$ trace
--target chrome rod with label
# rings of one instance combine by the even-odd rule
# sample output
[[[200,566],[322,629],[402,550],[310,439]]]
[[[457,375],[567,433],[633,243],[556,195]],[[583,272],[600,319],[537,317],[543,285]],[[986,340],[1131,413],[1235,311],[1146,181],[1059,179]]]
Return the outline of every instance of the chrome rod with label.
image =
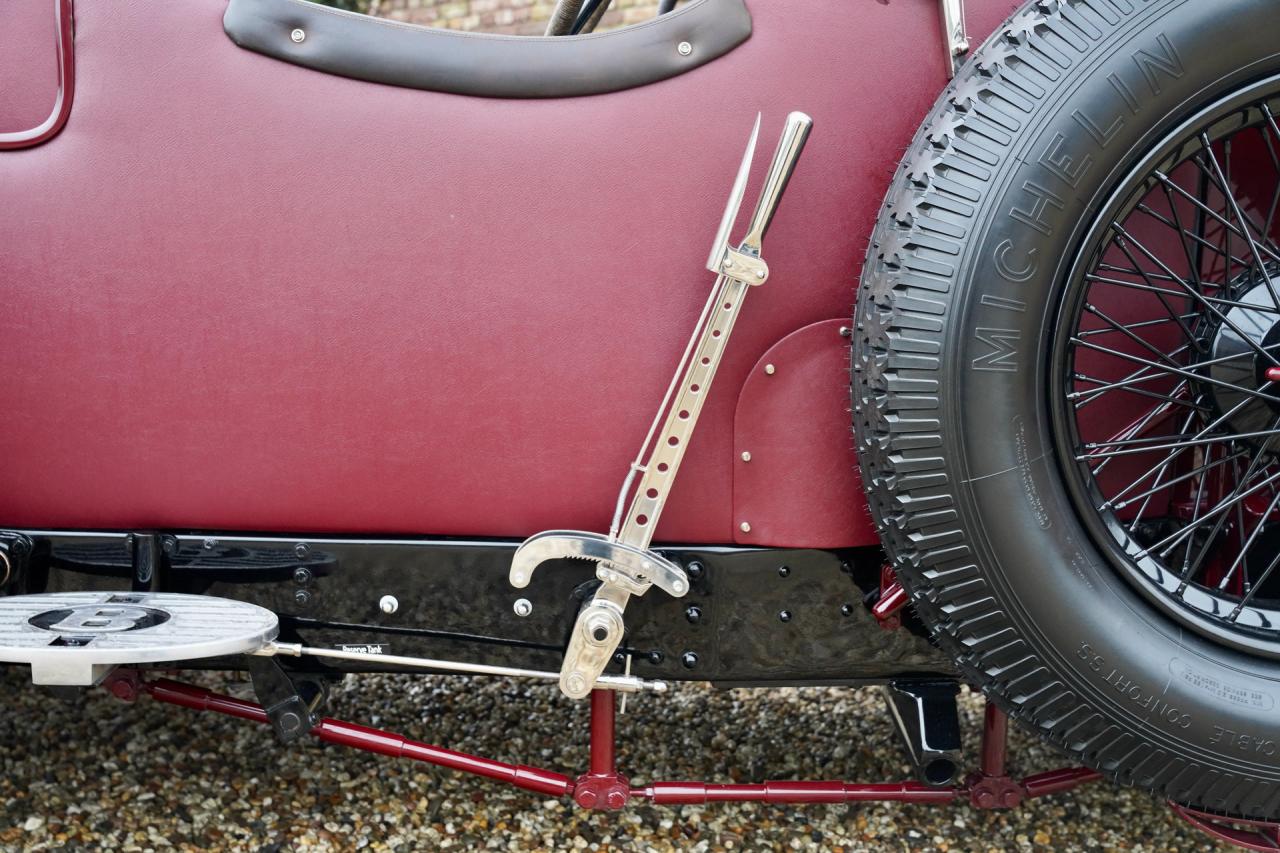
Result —
[[[737,219],[754,156],[761,121],[757,119],[707,265],[718,278],[650,430],[620,492],[614,523],[609,535],[576,531],[550,531],[528,538],[514,555],[509,580],[520,589],[531,583],[535,569],[547,560],[573,558],[595,561],[600,586],[578,615],[560,672],[559,687],[570,698],[584,698],[596,685],[626,632],[622,614],[631,595],[643,595],[653,584],[674,597],[683,597],[690,587],[683,569],[649,549],[650,542],[749,289],[766,282],[770,270],[760,255],[763,241],[812,128],[812,120],[801,112],[790,113],[745,236],[735,248],[730,242],[730,233]]]

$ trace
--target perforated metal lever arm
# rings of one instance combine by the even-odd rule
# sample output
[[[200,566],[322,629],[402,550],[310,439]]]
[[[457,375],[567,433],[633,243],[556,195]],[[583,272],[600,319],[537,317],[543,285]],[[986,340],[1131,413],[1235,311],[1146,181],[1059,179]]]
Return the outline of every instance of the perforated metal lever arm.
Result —
[[[727,240],[736,220],[749,175],[759,128],[758,118],[707,265],[719,276],[653,425],[618,497],[619,514],[609,536],[573,531],[552,531],[534,536],[521,545],[513,559],[510,580],[517,588],[528,585],[537,566],[551,559],[572,558],[595,560],[600,587],[578,614],[560,673],[561,690],[574,699],[590,694],[624,635],[623,612],[631,595],[642,595],[654,584],[676,598],[689,591],[685,571],[648,548],[748,291],[766,281],[770,270],[760,257],[761,245],[807,139],[813,122],[803,113],[790,114],[745,237],[735,249]]]

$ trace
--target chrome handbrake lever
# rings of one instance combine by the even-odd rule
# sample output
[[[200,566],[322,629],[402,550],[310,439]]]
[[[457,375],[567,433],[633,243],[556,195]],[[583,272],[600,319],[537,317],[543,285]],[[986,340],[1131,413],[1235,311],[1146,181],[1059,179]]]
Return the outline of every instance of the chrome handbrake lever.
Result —
[[[790,113],[744,238],[735,248],[728,238],[737,219],[751,169],[760,125],[758,116],[707,265],[718,276],[705,308],[647,437],[621,488],[615,520],[609,535],[575,531],[550,531],[528,538],[514,554],[509,581],[521,589],[529,584],[537,567],[548,560],[569,558],[593,560],[600,586],[578,614],[560,672],[560,690],[573,699],[588,696],[626,633],[622,614],[631,595],[643,595],[653,584],[674,597],[683,597],[690,587],[685,571],[648,547],[748,291],[769,279],[769,267],[760,257],[762,243],[812,128],[812,119],[800,112]]]

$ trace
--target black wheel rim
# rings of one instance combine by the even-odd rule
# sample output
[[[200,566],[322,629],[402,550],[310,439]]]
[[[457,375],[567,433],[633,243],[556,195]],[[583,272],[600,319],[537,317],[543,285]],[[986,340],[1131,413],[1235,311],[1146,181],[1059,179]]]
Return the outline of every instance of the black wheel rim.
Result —
[[[1180,622],[1231,647],[1275,658],[1280,652],[1280,77],[1234,92],[1197,113],[1164,138],[1131,169],[1086,236],[1068,280],[1054,336],[1050,386],[1053,430],[1068,486],[1087,527],[1111,562],[1153,602]]]

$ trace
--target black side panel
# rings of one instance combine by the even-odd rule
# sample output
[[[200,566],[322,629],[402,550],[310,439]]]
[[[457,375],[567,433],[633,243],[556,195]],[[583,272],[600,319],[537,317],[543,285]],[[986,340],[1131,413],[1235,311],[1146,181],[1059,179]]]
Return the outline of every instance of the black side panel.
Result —
[[[545,38],[472,33],[422,27],[341,11],[300,0],[230,0],[224,19],[224,30],[237,45],[284,61],[333,74],[391,85],[469,95],[508,98],[560,98],[629,89],[676,76],[727,53],[750,37],[752,22],[743,0],[696,0],[683,8],[646,22],[610,32]],[[686,42],[692,49],[679,49]]]
[[[199,534],[0,530],[0,546],[8,541],[16,578],[0,594],[143,589],[217,596],[264,606],[281,616],[281,639],[313,646],[375,648],[382,654],[429,657],[556,671],[560,666],[565,645],[582,603],[598,586],[591,563],[566,559],[544,565],[527,589],[512,588],[508,575],[517,542],[442,540],[252,537]],[[632,656],[633,673],[645,678],[708,681],[728,685],[873,682],[922,676],[950,676],[952,666],[926,638],[906,629],[884,631],[871,613],[867,595],[879,586],[880,550],[837,551],[660,545],[659,552],[686,568],[691,592],[680,600],[655,592],[632,600],[626,612],[627,635],[619,651]],[[376,664],[326,662],[351,671],[382,669]],[[526,615],[518,617],[513,604],[522,597],[527,603]],[[226,660],[206,662],[211,669],[240,665]],[[396,601],[390,612],[381,609],[387,595]],[[620,660],[608,671],[622,672]]]

